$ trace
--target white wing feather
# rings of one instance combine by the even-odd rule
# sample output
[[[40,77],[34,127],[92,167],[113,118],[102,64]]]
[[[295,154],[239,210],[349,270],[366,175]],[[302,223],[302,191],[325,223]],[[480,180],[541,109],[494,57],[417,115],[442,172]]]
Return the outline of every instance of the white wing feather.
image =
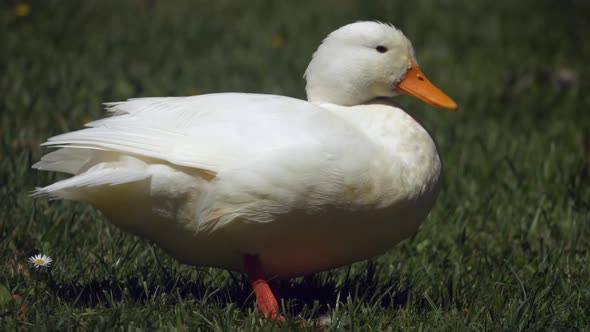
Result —
[[[215,184],[207,187],[197,208],[199,229],[208,230],[226,225],[237,218],[259,222],[270,222],[275,214],[298,208],[311,210],[341,203],[343,193],[362,186],[369,171],[371,157],[375,155],[376,146],[369,138],[347,122],[308,102],[281,96],[227,93],[190,97],[132,99],[126,102],[108,104],[110,110],[115,116],[88,123],[89,128],[53,137],[43,145],[63,147],[49,154],[33,167],[45,170],[61,171],[80,175],[37,190],[37,194],[47,194],[63,198],[77,199],[70,189],[139,180],[151,175],[140,167],[126,171],[129,160],[144,161],[155,159],[217,175]],[[116,167],[110,173],[102,168]],[[119,161],[129,155],[128,160]]]
[[[262,153],[294,145],[317,144],[321,136],[329,135],[330,128],[339,130],[350,129],[334,123],[340,120],[311,104],[300,100],[277,96],[249,94],[234,94],[228,93],[189,97],[153,98],[133,99],[126,102],[108,104],[115,116],[86,124],[90,128],[55,136],[42,145],[51,146],[105,150],[159,159],[178,165],[202,169],[216,173],[243,163],[245,159],[250,160],[258,158]],[[53,170],[57,168],[44,164],[39,166]],[[69,171],[69,167],[64,167],[64,171]]]

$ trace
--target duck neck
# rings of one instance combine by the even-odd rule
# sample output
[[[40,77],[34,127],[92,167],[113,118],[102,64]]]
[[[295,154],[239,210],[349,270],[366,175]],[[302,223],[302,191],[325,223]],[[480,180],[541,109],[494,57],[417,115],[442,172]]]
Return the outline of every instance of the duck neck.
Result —
[[[337,73],[333,72],[334,68],[326,67],[327,65],[312,60],[305,74],[306,82],[306,93],[308,101],[317,104],[329,104],[345,106],[351,106],[364,104],[369,102],[377,96],[390,97],[397,95],[397,92],[388,84],[380,84],[374,81],[371,75],[360,68],[350,68],[347,73],[345,79]]]
[[[334,90],[333,85],[325,84],[321,81],[308,78],[306,86],[307,101],[317,104],[328,104],[346,106],[350,106],[363,104],[372,99],[373,95],[365,94],[361,92],[368,89],[358,89],[358,87],[352,84],[347,84],[347,82],[340,82],[338,88]]]

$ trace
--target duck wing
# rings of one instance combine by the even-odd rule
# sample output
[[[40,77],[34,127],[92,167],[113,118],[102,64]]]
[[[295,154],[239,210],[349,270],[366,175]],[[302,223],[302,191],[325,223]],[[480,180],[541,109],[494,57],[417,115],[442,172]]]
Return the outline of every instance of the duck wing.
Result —
[[[223,93],[189,97],[143,98],[107,104],[108,110],[115,116],[88,123],[87,128],[53,137],[41,145],[67,148],[46,155],[34,168],[77,174],[83,167],[75,167],[90,158],[88,150],[109,151],[158,159],[177,165],[201,169],[213,173],[234,167],[248,160],[257,159],[263,154],[289,146],[299,146],[320,143],[326,136],[337,135],[344,139],[349,135],[337,131],[356,131],[316,106],[301,100],[273,95],[241,94]],[[67,158],[78,162],[63,163]],[[74,154],[72,149],[83,149]]]

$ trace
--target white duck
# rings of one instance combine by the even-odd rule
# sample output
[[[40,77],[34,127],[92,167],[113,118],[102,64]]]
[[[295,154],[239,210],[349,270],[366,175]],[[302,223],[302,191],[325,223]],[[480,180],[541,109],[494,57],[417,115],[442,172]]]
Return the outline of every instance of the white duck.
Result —
[[[210,266],[246,272],[252,280],[260,309],[269,319],[282,319],[275,299],[264,279],[272,277],[286,278],[303,275],[344,265],[380,254],[415,232],[432,207],[440,187],[442,167],[436,145],[425,129],[410,116],[385,98],[405,92],[438,107],[457,109],[456,103],[428,81],[417,65],[411,44],[401,32],[390,25],[374,22],[356,22],[334,31],[320,45],[305,73],[308,102],[283,96],[239,93],[223,93],[189,97],[145,98],[107,104],[114,116],[87,124],[89,128],[53,137],[43,145],[62,148],[44,156],[33,168],[74,174],[70,178],[36,190],[36,194],[87,202],[95,206],[113,223],[124,230],[151,239],[182,263],[203,266]]]

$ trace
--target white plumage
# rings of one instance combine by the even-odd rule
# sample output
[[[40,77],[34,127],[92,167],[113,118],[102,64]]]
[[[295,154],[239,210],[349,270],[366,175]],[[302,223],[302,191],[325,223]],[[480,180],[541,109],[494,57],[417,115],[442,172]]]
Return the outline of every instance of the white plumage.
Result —
[[[400,92],[396,88],[410,67],[413,51],[407,39],[392,26],[371,22],[359,22],[342,28],[328,37],[316,53],[306,73],[309,102],[281,96],[237,93],[224,93],[190,97],[144,98],[107,104],[113,116],[87,124],[88,128],[50,138],[44,145],[61,149],[47,154],[32,167],[42,170],[70,173],[73,177],[37,190],[35,194],[89,202],[101,210],[110,221],[123,229],[153,240],[182,262],[243,271],[242,257],[247,254],[258,255],[268,275],[286,277],[306,274],[346,264],[381,253],[414,232],[431,209],[440,185],[441,165],[436,146],[426,131],[406,113],[381,97],[390,97]],[[387,45],[388,53],[375,52],[375,46]]]

